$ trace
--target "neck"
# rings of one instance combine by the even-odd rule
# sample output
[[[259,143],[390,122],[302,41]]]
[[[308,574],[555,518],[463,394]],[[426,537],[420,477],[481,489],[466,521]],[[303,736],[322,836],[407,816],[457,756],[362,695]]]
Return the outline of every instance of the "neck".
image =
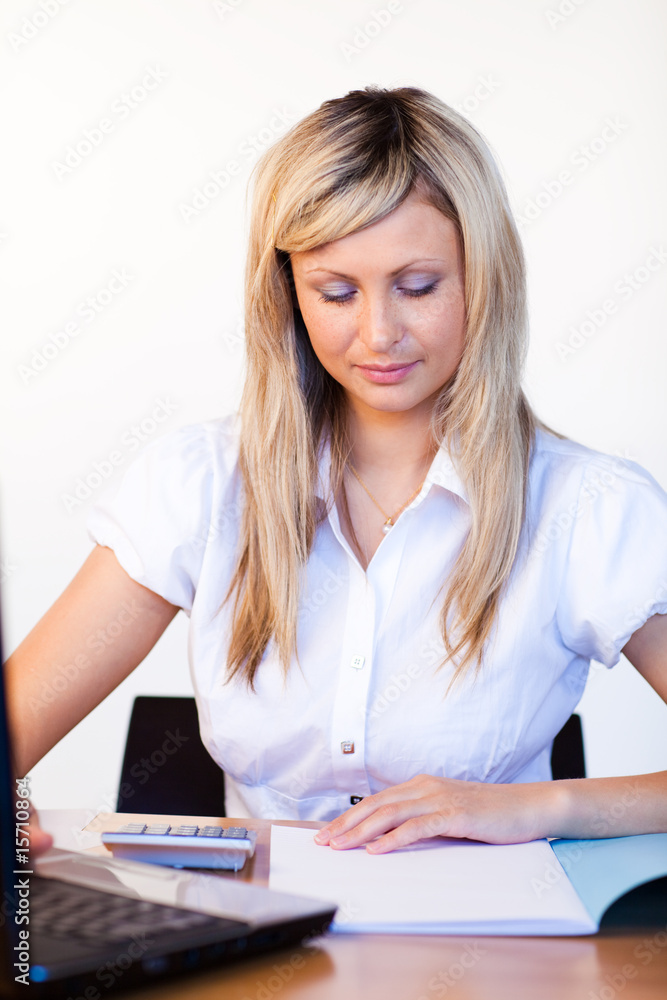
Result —
[[[348,423],[352,446],[350,460],[360,476],[387,473],[395,475],[399,469],[406,476],[419,472],[424,474],[437,449],[432,442],[429,425],[431,409],[417,409],[391,413],[373,410],[362,412],[350,406]]]

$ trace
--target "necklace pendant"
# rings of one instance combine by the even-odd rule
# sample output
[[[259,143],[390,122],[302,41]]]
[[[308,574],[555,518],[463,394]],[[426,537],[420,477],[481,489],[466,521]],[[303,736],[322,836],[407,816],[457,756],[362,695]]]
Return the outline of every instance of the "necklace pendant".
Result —
[[[392,522],[391,517],[387,519],[387,521],[382,525],[382,530],[384,534],[388,534],[392,527]]]

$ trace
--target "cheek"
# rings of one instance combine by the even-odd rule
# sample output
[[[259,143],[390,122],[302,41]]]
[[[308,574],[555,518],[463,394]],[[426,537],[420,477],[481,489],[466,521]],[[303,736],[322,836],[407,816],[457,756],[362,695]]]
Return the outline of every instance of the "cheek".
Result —
[[[465,330],[466,324],[464,303],[460,296],[452,295],[445,300],[435,304],[433,309],[422,315],[419,327],[425,343],[435,350],[461,351],[465,340]]]
[[[325,357],[334,357],[345,349],[344,326],[342,319],[334,316],[324,315],[318,309],[302,310],[302,315],[313,349],[320,360]]]

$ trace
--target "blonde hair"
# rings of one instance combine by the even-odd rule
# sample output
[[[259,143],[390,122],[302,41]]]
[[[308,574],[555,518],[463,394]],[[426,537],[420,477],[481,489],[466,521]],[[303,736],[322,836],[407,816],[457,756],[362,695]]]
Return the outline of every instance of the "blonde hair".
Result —
[[[294,294],[289,254],[317,247],[373,224],[395,210],[417,185],[429,202],[456,224],[463,250],[465,271],[466,341],[456,375],[440,390],[430,424],[434,442],[448,446],[469,496],[471,527],[445,588],[441,625],[446,651],[459,677],[471,663],[479,666],[517,550],[524,517],[527,471],[536,421],[520,387],[527,332],[524,259],[521,244],[498,169],[482,137],[467,120],[432,95],[413,87],[390,90],[368,87],[327,102],[296,125],[261,157],[256,170],[246,274],[247,373],[241,404],[240,468],[244,497],[238,560],[225,601],[235,596],[227,676],[243,675],[251,686],[269,641],[274,641],[285,672],[297,650],[297,615],[302,580],[317,528],[340,490],[348,450],[344,392],[315,357]],[[316,494],[319,452],[327,435],[331,444],[331,472],[326,506],[318,505]]]

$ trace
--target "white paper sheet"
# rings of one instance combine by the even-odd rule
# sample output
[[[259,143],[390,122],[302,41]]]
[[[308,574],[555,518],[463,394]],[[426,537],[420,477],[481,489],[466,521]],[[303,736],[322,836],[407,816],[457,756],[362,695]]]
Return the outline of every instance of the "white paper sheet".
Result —
[[[339,908],[332,929],[345,932],[541,935],[546,934],[589,934],[597,930],[546,840],[517,845],[499,846],[435,838],[383,855],[370,855],[362,848],[340,851],[314,844],[312,830],[273,826],[271,836],[270,888],[335,901]]]

